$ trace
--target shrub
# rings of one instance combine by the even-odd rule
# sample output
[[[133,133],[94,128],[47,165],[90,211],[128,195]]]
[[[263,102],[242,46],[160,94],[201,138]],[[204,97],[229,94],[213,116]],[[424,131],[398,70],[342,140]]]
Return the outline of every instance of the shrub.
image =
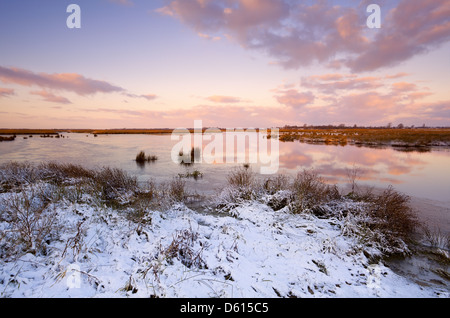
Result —
[[[87,169],[79,165],[67,163],[47,162],[49,163],[42,163],[37,166],[35,170],[39,172],[39,176],[41,180],[47,180],[59,184],[70,179],[87,179],[95,177],[95,173],[93,170]]]
[[[35,166],[30,163],[26,162],[21,163],[17,162],[11,162],[0,165],[0,185],[4,191],[6,191],[14,187],[19,187],[22,185],[33,183],[39,179],[38,172],[35,167]]]
[[[406,255],[410,253],[407,243],[411,238],[418,224],[416,216],[409,205],[409,197],[403,194],[398,192],[390,186],[380,194],[367,193],[364,197],[358,196],[357,199],[360,203],[357,208],[349,209],[339,216],[343,222],[342,233],[347,236],[351,236],[356,238],[362,243],[365,248],[365,252],[372,256],[372,251],[378,251],[385,255],[399,254]]]
[[[2,233],[0,242],[2,246],[0,255],[2,258],[22,252],[35,254],[40,252],[45,253],[45,242],[50,238],[57,226],[57,214],[55,210],[51,208],[48,198],[48,194],[38,187],[32,187],[29,189],[22,189],[21,192],[12,194],[1,203],[3,211],[0,220],[8,223],[8,228]]]
[[[227,179],[228,185],[231,186],[241,188],[247,187],[251,187],[254,183],[255,179],[255,175],[254,174],[250,169],[246,168],[242,168],[238,168],[233,170],[228,174]]]
[[[213,198],[212,204],[215,208],[217,212],[235,213],[231,211],[240,204],[246,201],[257,199],[259,193],[262,193],[261,189],[256,180],[255,175],[252,170],[241,166],[234,169],[227,175],[227,185],[218,196]]]
[[[182,202],[186,199],[187,195],[185,188],[186,183],[183,179],[179,177],[176,177],[172,179],[172,180],[168,185],[168,198],[176,202]]]
[[[290,208],[293,213],[299,213],[308,209],[321,215],[325,212],[319,206],[335,199],[341,198],[339,192],[336,186],[328,186],[321,177],[317,175],[317,173],[312,170],[304,170],[296,175],[291,186],[291,203]]]
[[[384,232],[389,232],[404,239],[408,239],[414,232],[418,224],[416,216],[409,205],[410,198],[408,196],[396,191],[392,186],[389,186],[383,193],[375,197],[372,201],[372,205],[371,214],[377,221],[374,226]]]
[[[130,193],[138,192],[138,185],[136,177],[131,176],[121,169],[105,167],[100,170],[96,172],[93,178],[94,181],[98,186],[101,192],[101,197],[106,200],[122,199],[126,200],[125,196]]]
[[[442,233],[441,233],[440,229],[435,229],[437,230],[431,231],[428,227],[424,227],[424,237],[426,241],[431,247],[443,250],[449,250],[450,248],[450,235],[446,235]]]
[[[290,188],[290,180],[288,176],[281,174],[279,174],[272,178],[267,178],[264,182],[264,190],[269,194],[274,194],[280,191],[287,190]]]

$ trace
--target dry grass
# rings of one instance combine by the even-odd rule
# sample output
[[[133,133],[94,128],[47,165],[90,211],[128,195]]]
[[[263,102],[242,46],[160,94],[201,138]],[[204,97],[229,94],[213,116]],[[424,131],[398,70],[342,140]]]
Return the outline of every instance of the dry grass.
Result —
[[[432,247],[445,250],[450,250],[450,235],[446,235],[441,232],[439,228],[433,231],[428,228],[424,227],[424,237],[428,244]]]
[[[21,252],[34,254],[41,253],[46,254],[45,243],[50,237],[57,226],[56,212],[49,199],[50,194],[45,188],[36,186],[28,189],[23,188],[21,192],[12,194],[3,200],[0,204],[2,211],[0,220],[8,223],[9,227],[0,233],[2,246],[0,255],[2,258],[11,256]]]
[[[281,129],[279,140],[284,142],[297,141],[308,143],[313,143],[333,145],[339,145],[343,146],[348,144],[377,146],[375,145],[391,145],[396,147],[413,148],[422,148],[441,145],[450,146],[450,129],[434,129],[430,128],[412,129],[359,129],[356,128],[352,129]]]
[[[186,188],[186,181],[179,177],[176,177],[172,179],[172,180],[168,185],[168,197],[173,200],[177,202],[182,202],[186,199],[187,195]]]
[[[170,182],[156,186],[153,182],[149,182],[144,186],[138,185],[136,178],[119,169],[106,167],[94,170],[87,169],[77,165],[52,163],[35,164],[11,162],[0,166],[0,185],[5,193],[0,201],[0,223],[2,227],[0,231],[0,259],[14,257],[23,253],[46,253],[47,242],[52,240],[59,235],[56,208],[60,204],[87,204],[101,209],[108,206],[123,214],[138,227],[135,231],[140,231],[144,225],[152,223],[152,212],[156,210],[163,211],[170,208],[177,202],[184,202],[188,196],[185,185],[185,181],[180,178],[175,178]],[[71,250],[76,258],[85,245],[81,239],[84,224],[80,223],[77,229],[77,233],[67,241],[63,255]]]
[[[409,239],[416,229],[418,225],[417,217],[409,205],[410,198],[408,196],[397,191],[390,185],[385,191],[379,195],[374,196],[369,202],[372,204],[371,209],[371,214],[374,220],[378,220],[371,226],[386,233],[389,232],[403,239]]]
[[[55,135],[62,130],[48,129],[0,129],[0,135]]]
[[[178,176],[181,178],[194,178],[192,179],[197,180],[203,177],[203,173],[198,170],[195,170],[191,172],[189,171],[184,174],[179,174]]]
[[[255,176],[253,172],[249,169],[244,167],[243,168],[239,167],[239,168],[233,170],[229,173],[227,177],[227,181],[230,186],[241,187],[249,187],[253,185],[255,181]]]
[[[0,137],[0,142],[7,141],[14,141],[16,137],[16,136],[5,137],[1,136]]]
[[[375,249],[382,251],[383,255],[398,254],[406,255],[409,251],[406,242],[410,242],[417,229],[417,220],[414,212],[409,205],[409,197],[390,187],[378,195],[370,191],[361,192],[356,183],[359,170],[349,171],[349,178],[354,190],[348,196],[342,196],[336,186],[327,184],[314,170],[301,170],[293,179],[281,174],[258,183],[250,169],[237,168],[228,175],[228,185],[214,201],[216,211],[227,213],[233,216],[238,216],[239,210],[235,209],[248,201],[255,200],[259,201],[270,207],[275,211],[282,211],[297,214],[308,214],[323,219],[332,219],[342,221],[342,233],[347,236],[351,236],[360,241],[364,250],[369,254]]]
[[[297,174],[292,184],[291,189],[292,196],[290,208],[293,213],[299,213],[310,209],[314,214],[322,215],[324,211],[320,210],[320,206],[332,200],[341,198],[339,192],[335,186],[331,186],[325,183],[325,181],[313,170],[303,170]]]
[[[265,192],[266,190],[268,194],[274,194],[280,191],[288,190],[290,187],[290,179],[288,176],[281,174],[277,174],[276,176],[267,178],[264,182],[264,186]]]
[[[153,162],[159,159],[158,158],[156,155],[148,155],[148,157],[144,151],[140,151],[136,156],[135,160],[138,164],[139,163]]]
[[[167,261],[171,262],[172,259],[175,258],[181,261],[183,265],[189,268],[193,267],[198,268],[205,268],[207,263],[201,258],[204,245],[197,252],[193,248],[198,238],[198,234],[190,229],[186,229],[181,231],[176,231],[171,244],[161,251]]]

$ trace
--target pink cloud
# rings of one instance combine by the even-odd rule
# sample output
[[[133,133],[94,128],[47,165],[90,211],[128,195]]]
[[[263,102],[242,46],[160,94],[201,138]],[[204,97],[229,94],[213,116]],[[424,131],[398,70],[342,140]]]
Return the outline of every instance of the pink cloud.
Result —
[[[61,96],[57,96],[48,92],[44,90],[42,91],[35,91],[31,92],[31,94],[40,96],[42,97],[44,101],[56,103],[65,104],[71,104],[71,101],[66,98]]]
[[[388,79],[395,79],[408,76],[409,74],[410,76],[410,74],[403,72],[399,72],[401,73],[397,73],[392,75],[386,75],[385,78]]]
[[[193,126],[194,120],[202,120],[204,127],[219,127],[224,128],[247,127],[261,128],[268,127],[272,127],[276,125],[283,126],[286,124],[286,119],[291,119],[295,117],[295,113],[290,109],[284,109],[265,107],[258,107],[254,106],[248,107],[224,105],[200,105],[190,108],[184,108],[168,110],[133,110],[125,108],[100,108],[78,109],[81,112],[89,112],[93,117],[105,118],[107,113],[110,121],[120,119],[122,123],[120,127],[150,127],[169,128],[184,127],[188,128]]]
[[[13,89],[1,88],[0,86],[0,97],[8,97],[14,95],[15,93]]]
[[[225,96],[216,95],[212,96],[205,98],[209,101],[217,103],[237,103],[243,101],[239,98],[230,96]]]
[[[132,6],[135,4],[130,0],[108,0],[111,2],[126,6]]]
[[[146,94],[144,95],[140,95],[141,97],[146,99],[149,100],[154,100],[159,97],[155,94]]]
[[[375,89],[383,86],[383,84],[380,77],[359,77],[355,75],[351,74],[327,74],[319,76],[312,76],[303,78],[301,82],[301,86],[312,89],[317,89],[328,94],[332,94],[339,90],[364,90]]]
[[[192,28],[199,34],[214,34],[222,33],[246,49],[259,50],[275,58],[277,64],[287,68],[297,68],[317,62],[336,67],[346,66],[354,72],[369,71],[398,64],[441,45],[450,39],[450,3],[446,0],[398,0],[394,3],[395,7],[383,14],[384,19],[381,28],[374,34],[367,31],[365,6],[368,2],[363,0],[350,7],[337,5],[331,1],[306,2],[283,0],[217,0],[213,1],[197,0],[170,0],[168,5],[155,11],[176,18]]]
[[[412,83],[404,82],[399,82],[392,84],[393,91],[400,92],[408,92],[417,90],[417,85]]]
[[[310,92],[298,92],[298,91],[294,89],[289,89],[291,90],[281,91],[280,90],[279,95],[276,96],[276,100],[281,104],[294,108],[300,108],[314,102],[315,96]]]
[[[434,48],[450,40],[450,3],[446,0],[401,0],[398,5],[388,13],[380,32],[366,49],[359,54],[355,59],[348,59],[347,64],[353,71],[369,71],[388,66],[392,66],[409,59],[416,55],[425,53]]]
[[[90,95],[101,92],[105,93],[118,92],[124,92],[124,89],[110,84],[108,82],[90,79],[75,73],[56,73],[52,74],[44,73],[35,73],[27,70],[16,68],[7,68],[0,66],[0,81],[4,82],[26,86],[36,86],[44,88],[48,88],[58,90],[62,90],[71,91],[83,96],[86,95]]]

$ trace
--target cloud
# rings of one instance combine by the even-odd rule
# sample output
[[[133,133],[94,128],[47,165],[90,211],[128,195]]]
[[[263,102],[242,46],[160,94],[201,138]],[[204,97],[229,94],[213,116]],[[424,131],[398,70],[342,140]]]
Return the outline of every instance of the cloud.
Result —
[[[280,104],[281,104],[294,108],[300,108],[309,104],[313,103],[315,99],[315,95],[310,92],[300,92],[294,89],[289,89],[291,90],[280,91],[278,96],[277,94],[276,99]]]
[[[148,100],[154,100],[159,97],[155,94],[143,94],[145,95],[141,95],[139,96]]]
[[[32,91],[31,94],[40,96],[42,97],[44,101],[56,103],[65,104],[71,104],[71,101],[66,98],[61,96],[57,96],[48,92],[44,90],[42,91]]]
[[[198,33],[198,37],[199,36],[208,40],[216,41],[221,40],[221,37],[219,36],[211,36],[207,34],[201,33],[202,32]]]
[[[230,96],[225,96],[216,95],[212,96],[205,98],[209,101],[217,103],[237,103],[243,101],[239,98]]]
[[[440,125],[445,122],[445,116],[450,106],[450,101],[434,104],[423,100],[434,93],[428,88],[420,86],[419,82],[401,81],[392,81],[398,78],[407,76],[406,72],[391,75],[365,76],[343,73],[328,73],[304,77],[295,85],[281,85],[274,90],[274,98],[281,104],[298,112],[292,117],[285,117],[286,120],[297,120],[296,124],[306,123],[311,124],[332,124],[385,125],[389,122],[402,122],[406,124],[420,124],[416,121],[427,118]],[[448,117],[446,121],[448,126]]]
[[[382,78],[373,76],[369,77],[358,77],[357,75],[349,74],[326,74],[319,76],[311,76],[302,78],[301,85],[303,87],[311,89],[317,89],[325,93],[332,94],[337,91],[344,90],[372,90],[383,86],[383,83],[381,82]]]
[[[105,118],[105,114],[109,114],[108,120],[113,121],[117,119],[121,120],[121,127],[140,127],[169,128],[184,127],[188,128],[193,126],[194,120],[202,120],[204,127],[213,127],[230,128],[243,127],[247,128],[251,127],[258,128],[281,126],[286,124],[286,119],[292,119],[295,114],[291,109],[281,109],[274,107],[263,107],[251,106],[247,107],[230,105],[198,105],[194,107],[165,110],[134,110],[123,108],[88,108],[78,109],[78,111],[93,114],[92,117]]]
[[[154,100],[158,98],[159,97],[155,94],[141,94],[141,95],[129,93],[124,93],[125,96],[132,98],[144,98],[148,100]]]
[[[393,9],[384,11],[382,27],[375,32],[371,32],[366,25],[366,6],[369,2],[362,0],[351,7],[338,5],[333,1],[324,0],[314,2],[279,0],[170,0],[166,6],[155,10],[161,14],[178,19],[190,27],[199,35],[224,34],[244,48],[263,52],[276,60],[275,64],[291,69],[295,69],[315,63],[320,63],[335,67],[347,67],[353,72],[370,71],[399,64],[417,55],[425,53],[450,40],[450,3],[446,0],[395,0]]]
[[[393,91],[400,92],[408,92],[417,90],[417,85],[412,83],[404,82],[399,82],[392,84]]]
[[[0,66],[0,81],[25,86],[37,86],[43,88],[48,88],[56,90],[62,90],[74,92],[83,96],[98,93],[125,92],[125,90],[121,87],[115,86],[107,82],[87,78],[79,74],[73,73],[56,73],[52,74],[44,73],[35,73],[27,70],[16,68],[8,68]]]
[[[13,89],[1,88],[0,86],[0,98],[3,97],[8,97],[14,95],[15,93]]]
[[[135,4],[130,0],[108,0],[111,2],[126,6],[132,6]]]
[[[125,115],[135,117],[146,117],[149,113],[148,111],[144,111],[125,109],[101,108],[91,109],[89,109],[85,108],[83,109],[79,109],[84,112],[107,113],[111,113],[121,115]],[[155,112],[151,112],[151,114],[155,114]]]
[[[449,41],[450,37],[450,3],[446,0],[401,0],[398,5],[388,13],[384,23],[380,31],[371,43],[354,59],[347,59],[347,65],[354,71],[369,71],[378,69],[383,67],[394,66],[417,55],[426,53],[430,50],[439,46],[444,43]]]
[[[390,75],[386,75],[385,78],[388,79],[395,79],[408,76],[410,75],[409,73],[401,72],[399,73],[398,73]]]

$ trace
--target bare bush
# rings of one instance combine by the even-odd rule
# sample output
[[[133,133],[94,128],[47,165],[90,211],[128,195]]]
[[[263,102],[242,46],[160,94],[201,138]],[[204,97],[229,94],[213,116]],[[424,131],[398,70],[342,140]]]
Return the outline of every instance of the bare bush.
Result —
[[[439,228],[433,231],[426,227],[424,229],[424,237],[427,243],[432,247],[440,249],[449,250],[450,250],[450,236],[443,234]]]
[[[348,168],[346,169],[347,177],[348,180],[350,185],[351,185],[351,192],[352,194],[356,192],[357,190],[357,180],[362,176],[363,172],[364,171],[360,168],[356,166],[351,167],[353,168]]]
[[[37,171],[34,166],[30,163],[26,162],[21,163],[17,162],[11,162],[0,165],[0,185],[2,190],[3,188],[5,192],[15,187],[19,187],[23,185],[30,184],[34,182],[39,179]]]
[[[70,179],[89,179],[94,177],[95,173],[93,170],[87,169],[79,165],[67,163],[47,162],[49,163],[42,163],[36,168],[40,175],[40,180],[47,180],[51,181],[55,183],[62,183]]]
[[[42,192],[40,188],[33,188],[29,189],[22,189],[21,192],[12,194],[6,199],[2,203],[3,208],[2,219],[7,222],[9,226],[3,233],[3,249],[6,254],[2,254],[2,257],[16,254],[21,252],[28,253],[45,253],[45,241],[51,238],[57,224],[57,214],[55,209],[46,198],[46,194]]]
[[[252,186],[255,181],[255,176],[253,172],[248,168],[239,167],[239,168],[233,170],[228,174],[227,179],[228,185],[238,187],[248,187]]]
[[[186,199],[187,195],[185,187],[186,185],[186,181],[179,177],[174,177],[168,186],[168,192],[169,198],[177,202],[182,202]]]
[[[298,173],[294,179],[291,188],[292,197],[291,200],[291,211],[294,213],[298,213],[310,209],[318,209],[322,205],[334,199],[338,199],[340,197],[339,192],[336,186],[328,186],[321,177],[317,175],[317,173],[312,170],[304,170]]]
[[[267,178],[264,182],[264,190],[269,194],[274,194],[280,191],[288,190],[290,187],[290,180],[288,176],[281,174],[277,174],[276,176],[269,178]]]
[[[138,185],[136,177],[129,176],[126,172],[120,169],[116,168],[105,167],[100,170],[96,172],[93,178],[94,182],[98,185],[101,195],[104,200],[114,200],[122,198],[128,192],[134,192],[138,190]]]
[[[414,232],[418,224],[416,215],[415,214],[409,205],[410,198],[408,196],[397,191],[390,185],[383,193],[375,197],[372,201],[371,215],[376,220],[375,227],[385,232],[391,232],[395,235],[405,239],[408,239]]]

